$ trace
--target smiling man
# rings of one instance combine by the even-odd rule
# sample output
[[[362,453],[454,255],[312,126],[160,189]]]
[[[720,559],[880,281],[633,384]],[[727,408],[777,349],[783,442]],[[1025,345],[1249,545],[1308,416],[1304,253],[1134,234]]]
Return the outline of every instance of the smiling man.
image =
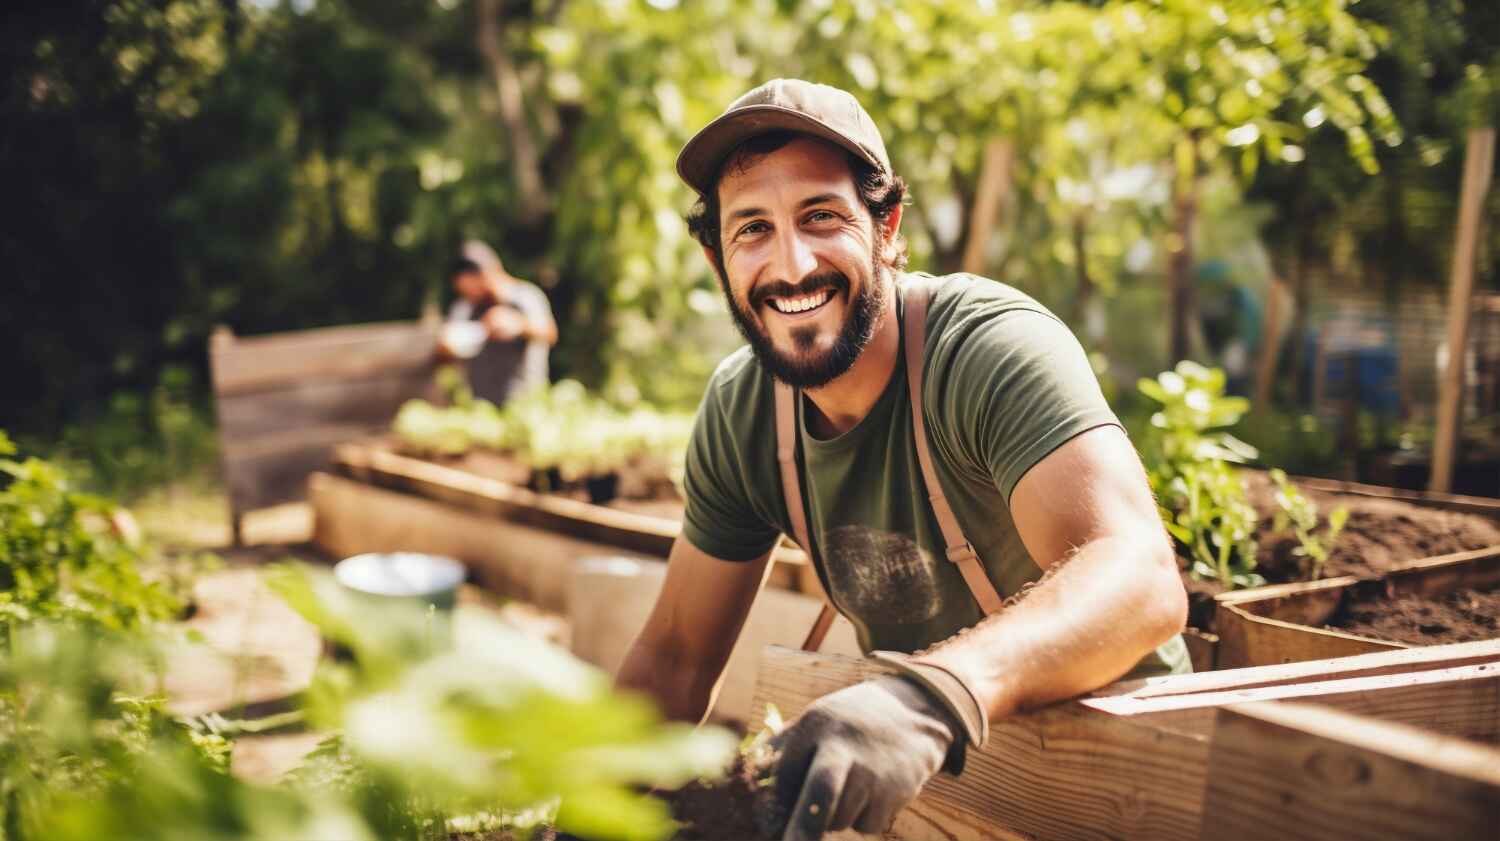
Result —
[[[881,135],[858,102],[846,92],[797,80],[773,80],[744,95],[686,144],[677,171],[701,196],[688,221],[721,282],[732,313],[749,346],[722,362],[704,395],[688,456],[684,532],[673,547],[663,591],[618,675],[620,685],[649,692],[676,719],[701,720],[756,594],[779,534],[791,535],[811,555],[833,606],[853,623],[862,649],[889,665],[893,673],[826,695],[777,736],[773,794],[787,839],[814,839],[833,829],[882,832],[936,772],[961,773],[966,749],[984,743],[990,719],[1089,691],[1121,677],[1188,669],[1181,638],[1187,600],[1138,457],[1101,395],[1084,353],[1067,328],[1034,300],[1006,285],[964,274],[940,278],[905,273],[906,251],[900,232],[905,184],[893,174]],[[815,647],[828,623],[822,619],[808,641]]]

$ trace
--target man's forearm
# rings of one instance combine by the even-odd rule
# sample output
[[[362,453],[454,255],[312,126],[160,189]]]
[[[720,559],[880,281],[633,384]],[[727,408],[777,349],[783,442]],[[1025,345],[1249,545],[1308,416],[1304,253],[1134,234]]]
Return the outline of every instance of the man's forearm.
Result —
[[[642,692],[655,700],[665,716],[670,720],[700,723],[704,720],[710,705],[717,676],[707,676],[656,646],[638,640],[627,654],[616,677],[617,688]]]
[[[1071,554],[1020,599],[979,624],[932,648],[924,657],[962,677],[992,718],[1091,691],[1125,674],[1145,655],[1183,628],[1187,601],[1170,555],[1157,552],[1153,542],[1113,536],[1092,541]]]

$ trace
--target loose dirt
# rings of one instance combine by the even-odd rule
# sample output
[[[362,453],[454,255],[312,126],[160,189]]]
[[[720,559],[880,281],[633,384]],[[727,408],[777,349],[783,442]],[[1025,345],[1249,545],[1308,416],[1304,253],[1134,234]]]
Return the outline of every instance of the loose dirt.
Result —
[[[1500,589],[1462,589],[1438,596],[1403,595],[1392,598],[1379,587],[1357,587],[1340,610],[1328,623],[1331,628],[1368,637],[1417,645],[1430,645],[1476,641],[1495,638],[1500,630]]]
[[[1322,527],[1326,527],[1328,514],[1341,505],[1349,510],[1348,521],[1323,568],[1321,578],[1350,575],[1372,578],[1406,561],[1500,544],[1500,522],[1480,515],[1432,508],[1396,500],[1349,494],[1328,493],[1304,488],[1303,493],[1317,503]],[[1294,533],[1274,530],[1276,488],[1265,473],[1245,471],[1244,475],[1249,499],[1262,520],[1255,535],[1259,543],[1256,569],[1270,584],[1302,580],[1301,559],[1292,553],[1299,545]],[[1187,560],[1179,558],[1190,599],[1190,625],[1210,631],[1214,596],[1225,589],[1216,581],[1198,581],[1186,572]]]
[[[666,796],[676,819],[684,825],[673,841],[751,841],[768,837],[766,830],[758,821],[757,799],[763,790],[757,782],[755,773],[738,760],[727,778],[711,785],[695,782]]]

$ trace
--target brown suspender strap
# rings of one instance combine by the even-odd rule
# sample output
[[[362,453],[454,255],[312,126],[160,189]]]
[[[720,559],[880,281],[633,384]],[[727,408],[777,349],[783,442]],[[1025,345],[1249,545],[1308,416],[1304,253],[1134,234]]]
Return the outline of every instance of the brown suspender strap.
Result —
[[[792,527],[793,536],[812,562],[812,549],[801,490],[800,473],[796,458],[796,393],[787,383],[775,382],[775,417],[777,440],[777,456],[785,502]],[[835,611],[829,602],[825,601],[819,614],[802,645],[804,651],[816,651],[821,645],[835,617]]]
[[[913,283],[905,295],[906,314],[903,340],[913,421],[913,434],[924,483],[944,540],[948,559],[957,565],[972,594],[986,615],[1001,610],[1003,601],[991,583],[971,545],[967,540],[943,492],[933,467],[924,418],[922,392],[926,312],[931,289],[926,283]],[[785,383],[777,382],[774,387],[777,454],[785,500],[795,539],[813,562],[813,550],[801,491],[800,472],[796,458],[797,433],[796,416],[797,393]],[[802,647],[805,651],[815,651],[820,647],[835,617],[835,609],[826,600]]]
[[[931,505],[944,539],[948,560],[957,564],[973,596],[986,615],[997,612],[1003,608],[1003,600],[990,581],[972,546],[966,538],[946,498],[933,465],[924,417],[923,385],[926,315],[931,288],[926,282],[917,282],[905,297],[906,310],[904,344],[913,426],[913,436],[924,481]]]

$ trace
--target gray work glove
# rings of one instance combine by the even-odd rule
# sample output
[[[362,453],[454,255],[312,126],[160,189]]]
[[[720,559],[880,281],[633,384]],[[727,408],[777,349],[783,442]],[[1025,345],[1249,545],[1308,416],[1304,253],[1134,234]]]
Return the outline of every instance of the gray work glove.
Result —
[[[768,743],[779,756],[768,793],[770,801],[760,819],[770,835],[785,827],[784,841],[816,841],[824,832],[852,828],[864,833],[881,833],[891,826],[898,812],[915,798],[925,783],[942,768],[958,773],[970,727],[952,709],[952,705],[917,677],[886,675],[836,691],[815,701],[801,716]]]

